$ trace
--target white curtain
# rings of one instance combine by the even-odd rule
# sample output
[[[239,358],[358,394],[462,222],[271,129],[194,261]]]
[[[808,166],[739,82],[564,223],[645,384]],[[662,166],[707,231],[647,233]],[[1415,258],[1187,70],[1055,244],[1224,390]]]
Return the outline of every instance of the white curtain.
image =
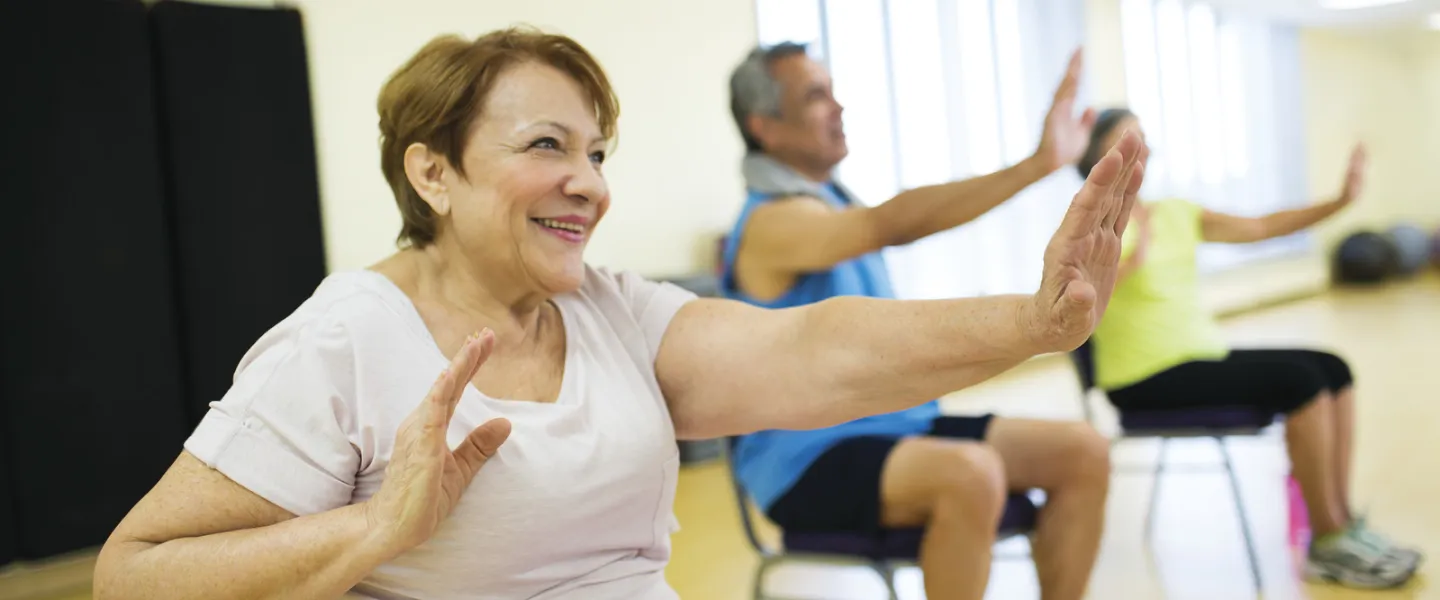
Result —
[[[829,67],[844,114],[851,155],[838,167],[838,176],[867,204],[881,203],[904,189],[986,174],[1016,163],[1036,149],[1044,116],[1071,52],[1084,42],[1084,3],[1073,0],[757,0],[760,43],[803,42]],[[1145,193],[1154,198],[1179,194],[1219,210],[1252,214],[1305,202],[1296,41],[1293,31],[1216,16],[1208,7],[1176,0],[1122,0],[1127,92],[1156,149]],[[974,222],[886,252],[898,295],[908,298],[937,298],[1032,292],[1039,283],[1043,251],[1081,181],[1073,168],[1064,168]],[[1206,248],[1201,260],[1208,269],[1294,249],[1306,240],[1294,238],[1239,248]],[[1089,106],[1087,82],[1082,82],[1077,107]]]
[[[762,45],[788,41],[811,43],[813,54],[830,68],[844,114],[851,155],[838,167],[838,175],[865,203],[884,202],[903,189],[972,177],[1012,165],[1035,151],[1042,121],[1070,53],[1083,42],[1083,4],[1069,0],[758,0],[759,34]],[[1071,169],[1064,169],[973,223],[885,252],[899,296],[910,298],[938,298],[1032,291],[1039,282],[1043,250],[1080,181]]]
[[[1149,199],[1184,197],[1215,211],[1252,216],[1309,203],[1304,168],[1303,118],[1301,113],[1298,42],[1294,28],[1254,20],[1240,15],[1218,13],[1206,3],[1177,0],[1122,0],[1121,9],[1127,92],[1131,108],[1140,117],[1153,152],[1143,192]],[[1309,249],[1310,237],[1301,234],[1260,244],[1240,245],[1208,245],[1200,251],[1201,268],[1212,272],[1262,258]]]

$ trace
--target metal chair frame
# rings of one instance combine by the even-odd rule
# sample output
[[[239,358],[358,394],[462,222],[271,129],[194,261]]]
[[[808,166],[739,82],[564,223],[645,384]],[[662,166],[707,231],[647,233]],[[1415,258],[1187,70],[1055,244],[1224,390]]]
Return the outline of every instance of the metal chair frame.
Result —
[[[1188,427],[1145,429],[1126,428],[1121,424],[1118,436],[1111,440],[1112,446],[1125,439],[1157,439],[1159,444],[1158,454],[1153,468],[1150,494],[1145,516],[1144,539],[1147,546],[1152,542],[1155,508],[1158,502],[1161,477],[1166,471],[1166,451],[1169,440],[1207,438],[1214,440],[1221,452],[1221,468],[1227,476],[1227,482],[1239,522],[1257,599],[1263,595],[1263,583],[1248,513],[1245,507],[1233,458],[1226,440],[1232,437],[1257,437],[1263,435],[1272,426],[1256,427]],[[1104,393],[1095,384],[1091,342],[1087,342],[1069,355],[1079,375],[1081,387],[1080,401],[1085,420],[1094,427],[1099,428],[1089,401],[1092,392]]]
[[[734,470],[733,448],[737,438],[727,438],[725,446],[725,458],[729,476],[736,498],[744,531],[749,544],[759,555],[761,560],[754,573],[752,599],[757,600],[800,600],[765,594],[765,582],[767,573],[775,566],[789,562],[800,562],[841,566],[857,566],[867,568],[876,574],[884,584],[890,600],[899,600],[895,583],[896,569],[918,566],[914,559],[876,559],[858,555],[788,551],[782,548],[770,547],[760,541],[752,514],[754,504]],[[1026,537],[1028,543],[1031,531],[1027,529],[1009,531],[1001,530],[997,536],[997,544],[1018,537]],[[997,555],[997,559],[1017,559],[1030,557],[1028,550],[1024,553]]]

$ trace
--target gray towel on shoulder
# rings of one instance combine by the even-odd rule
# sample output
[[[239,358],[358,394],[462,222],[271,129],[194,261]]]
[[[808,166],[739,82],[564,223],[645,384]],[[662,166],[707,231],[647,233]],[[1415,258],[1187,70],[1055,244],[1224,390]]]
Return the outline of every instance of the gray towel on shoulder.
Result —
[[[802,195],[815,197],[823,200],[825,196],[824,185],[808,179],[789,167],[762,153],[750,152],[743,158],[741,168],[746,187],[751,191],[769,195],[786,196]],[[837,181],[831,182],[844,201],[850,202],[854,197],[850,191]]]

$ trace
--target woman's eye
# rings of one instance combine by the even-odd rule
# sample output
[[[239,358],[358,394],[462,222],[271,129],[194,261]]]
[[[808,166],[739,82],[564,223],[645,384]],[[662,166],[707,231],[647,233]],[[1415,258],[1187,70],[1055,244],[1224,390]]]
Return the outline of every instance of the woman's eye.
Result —
[[[591,161],[598,165],[603,163],[606,157],[605,152],[601,151],[595,151],[590,156]]]
[[[558,150],[560,145],[556,138],[546,137],[535,141],[531,146],[533,148],[537,148],[549,150]]]

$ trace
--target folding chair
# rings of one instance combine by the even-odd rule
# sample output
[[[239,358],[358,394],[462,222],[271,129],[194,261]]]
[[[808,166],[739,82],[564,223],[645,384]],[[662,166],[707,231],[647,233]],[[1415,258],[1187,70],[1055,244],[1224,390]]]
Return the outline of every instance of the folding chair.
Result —
[[[825,564],[862,566],[871,570],[882,580],[891,600],[899,600],[893,579],[896,568],[916,565],[924,529],[883,529],[877,532],[784,532],[781,548],[773,548],[760,541],[751,514],[753,503],[736,473],[734,465],[734,448],[738,438],[731,437],[726,440],[727,466],[747,539],[762,559],[754,573],[753,600],[782,600],[778,597],[765,594],[765,576],[772,567],[785,562],[805,562]],[[1008,498],[999,528],[997,542],[1031,534],[1036,523],[1039,506],[1028,494],[1013,494]]]
[[[1274,415],[1244,407],[1217,407],[1211,408],[1133,411],[1119,411],[1119,436],[1112,443],[1125,439],[1154,438],[1159,440],[1159,450],[1154,469],[1149,503],[1146,510],[1144,536],[1148,544],[1154,527],[1154,513],[1158,498],[1159,482],[1165,467],[1165,452],[1169,440],[1179,438],[1212,438],[1217,444],[1222,454],[1222,467],[1226,474],[1239,521],[1257,598],[1262,594],[1263,587],[1249,519],[1240,491],[1240,486],[1226,438],[1244,436],[1259,436],[1276,421]],[[1081,401],[1085,418],[1092,426],[1096,425],[1089,401],[1090,392],[1096,390],[1092,339],[1069,354],[1078,372],[1081,388]]]

